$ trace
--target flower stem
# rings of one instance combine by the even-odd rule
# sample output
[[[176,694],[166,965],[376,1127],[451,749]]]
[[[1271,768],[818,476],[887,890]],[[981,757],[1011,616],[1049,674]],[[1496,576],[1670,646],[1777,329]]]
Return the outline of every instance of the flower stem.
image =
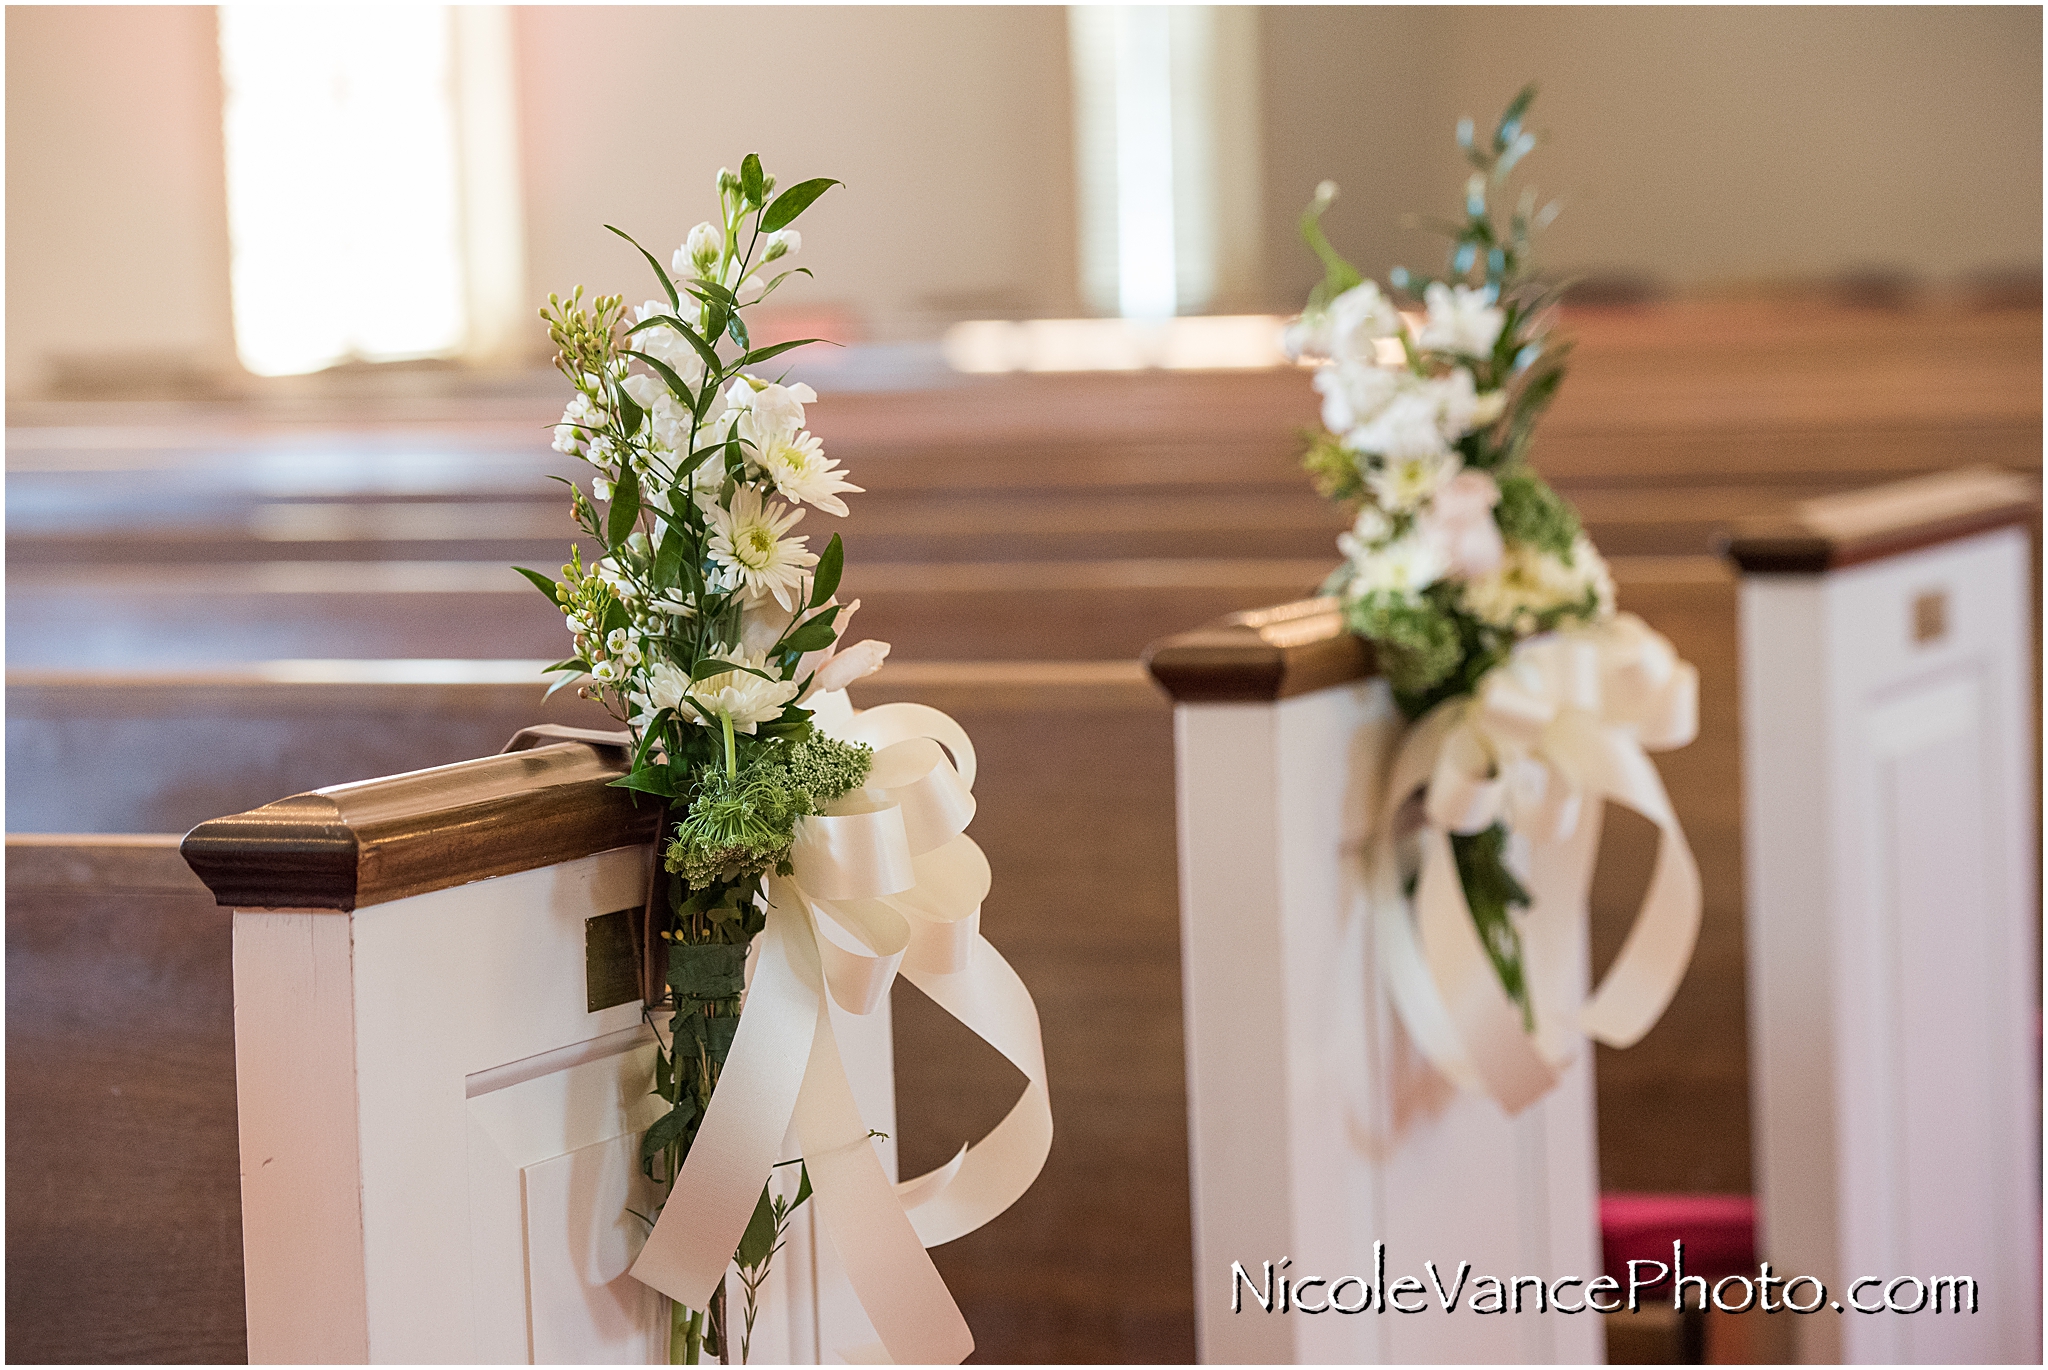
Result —
[[[729,778],[734,776],[736,770],[734,729],[730,714],[725,712],[721,717],[725,755],[725,763],[726,773]]]

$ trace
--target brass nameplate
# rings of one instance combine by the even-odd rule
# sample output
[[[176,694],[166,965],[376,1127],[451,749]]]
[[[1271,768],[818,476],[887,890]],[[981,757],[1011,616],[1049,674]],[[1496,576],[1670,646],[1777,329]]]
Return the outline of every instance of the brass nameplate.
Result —
[[[1935,590],[1921,594],[1914,599],[1912,607],[1913,636],[1916,643],[1929,643],[1945,638],[1948,630],[1948,599],[1945,591]]]
[[[587,1010],[591,1012],[636,1001],[640,998],[640,949],[633,919],[638,910],[629,908],[587,918],[585,928]]]

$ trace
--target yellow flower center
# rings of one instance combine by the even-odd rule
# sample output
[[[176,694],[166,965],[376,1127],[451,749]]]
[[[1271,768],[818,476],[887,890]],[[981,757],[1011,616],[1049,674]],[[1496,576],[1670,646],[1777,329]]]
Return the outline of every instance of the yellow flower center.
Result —
[[[735,556],[744,565],[753,570],[760,570],[769,563],[775,544],[775,537],[764,525],[753,525],[742,530],[735,544]]]

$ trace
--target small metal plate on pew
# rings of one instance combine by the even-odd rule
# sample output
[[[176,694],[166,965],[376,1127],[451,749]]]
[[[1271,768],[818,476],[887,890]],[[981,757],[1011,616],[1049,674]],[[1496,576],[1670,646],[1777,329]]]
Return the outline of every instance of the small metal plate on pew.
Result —
[[[593,1012],[634,1001],[640,998],[640,948],[632,916],[639,910],[627,908],[585,919],[587,1012]]]
[[[1948,599],[1945,591],[1934,590],[1918,595],[1912,602],[1913,634],[1915,642],[1924,644],[1941,640],[1948,635]]]

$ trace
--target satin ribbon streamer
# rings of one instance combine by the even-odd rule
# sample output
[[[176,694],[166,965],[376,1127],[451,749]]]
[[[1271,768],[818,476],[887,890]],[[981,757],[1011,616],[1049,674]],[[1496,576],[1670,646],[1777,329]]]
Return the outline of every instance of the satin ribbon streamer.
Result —
[[[926,706],[897,702],[857,713],[839,691],[809,700],[820,730],[876,750],[868,784],[799,824],[789,877],[769,879],[766,922],[733,1044],[700,1129],[658,1221],[630,1273],[690,1308],[709,1306],[794,1123],[822,1221],[881,1344],[846,1352],[848,1358],[958,1364],[973,1348],[972,1334],[924,1249],[972,1232],[1008,1208],[1034,1182],[1050,1149],[1052,1126],[1037,1011],[1019,976],[979,933],[979,909],[991,881],[986,858],[964,831],[974,812],[975,753],[963,729],[946,714]],[[860,1016],[879,1008],[899,973],[1003,1054],[1027,1077],[1025,1092],[995,1130],[935,1171],[894,1185],[888,1182],[844,1072],[828,1003]]]
[[[1442,703],[1409,728],[1396,752],[1366,859],[1380,956],[1397,1009],[1417,1049],[1455,1084],[1491,1095],[1509,1113],[1518,1112],[1554,1087],[1583,1034],[1618,1048],[1635,1044],[1660,1017],[1685,973],[1700,925],[1701,891],[1697,867],[1655,768],[1644,752],[1685,746],[1697,732],[1697,672],[1639,618],[1623,613],[1598,625],[1529,638],[1469,696]],[[1499,820],[1527,846],[1530,907],[1517,917],[1536,1028],[1532,1035],[1497,977],[1463,895],[1449,836],[1483,831]],[[1630,932],[1599,988],[1581,1003],[1587,896],[1597,852],[1602,799],[1636,810],[1659,828],[1660,842],[1649,886]],[[1419,870],[1412,903],[1403,894],[1402,811],[1420,791]]]

